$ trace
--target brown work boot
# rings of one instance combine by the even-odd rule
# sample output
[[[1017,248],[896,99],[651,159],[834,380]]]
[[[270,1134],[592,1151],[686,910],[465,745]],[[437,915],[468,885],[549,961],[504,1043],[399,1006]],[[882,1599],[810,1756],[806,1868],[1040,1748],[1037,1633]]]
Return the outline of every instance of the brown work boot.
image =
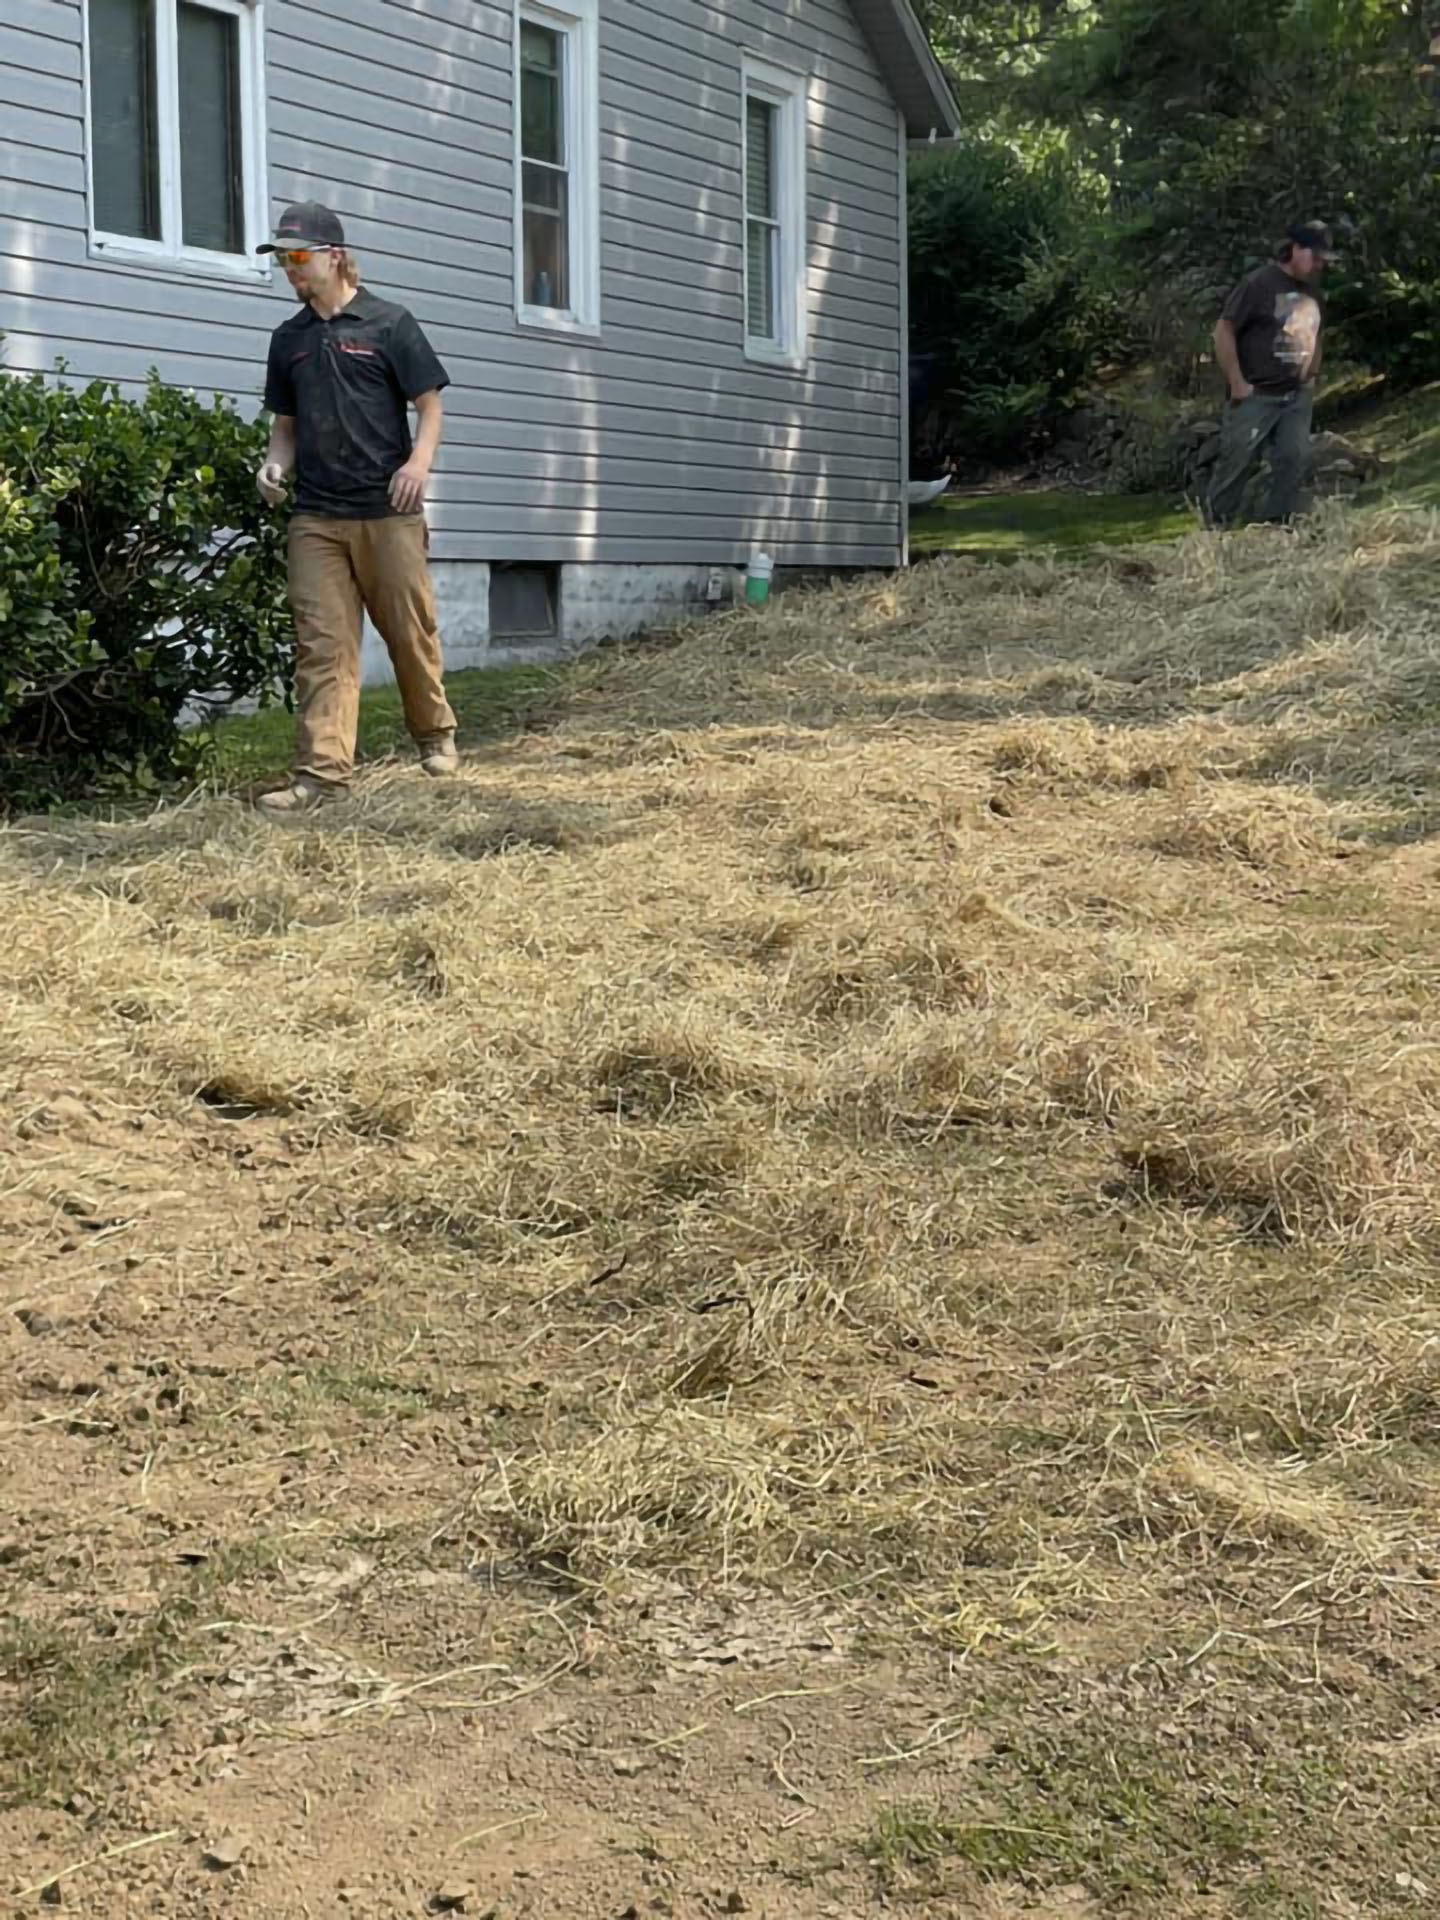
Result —
[[[454,729],[421,737],[416,742],[423,771],[433,778],[449,778],[460,769]]]
[[[345,795],[347,789],[297,773],[285,787],[259,795],[255,803],[257,810],[268,817],[289,818],[312,812]]]

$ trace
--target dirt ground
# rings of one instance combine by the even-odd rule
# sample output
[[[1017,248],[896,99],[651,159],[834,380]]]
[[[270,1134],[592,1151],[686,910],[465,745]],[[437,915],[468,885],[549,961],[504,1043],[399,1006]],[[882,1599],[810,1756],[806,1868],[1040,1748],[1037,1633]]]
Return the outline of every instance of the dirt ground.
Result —
[[[282,1920],[311,1916],[975,1916],[977,1920],[1352,1920],[1431,1913],[1440,1894],[1440,1212],[1440,968],[1433,935],[1440,801],[1435,523],[1334,515],[1300,539],[1261,533],[1073,564],[937,562],[896,583],[859,583],[588,663],[551,724],[474,755],[444,790],[391,763],[320,821],[276,831],[221,794],[124,820],[18,821],[0,835],[7,960],[0,1003],[0,1885],[3,1911]]]

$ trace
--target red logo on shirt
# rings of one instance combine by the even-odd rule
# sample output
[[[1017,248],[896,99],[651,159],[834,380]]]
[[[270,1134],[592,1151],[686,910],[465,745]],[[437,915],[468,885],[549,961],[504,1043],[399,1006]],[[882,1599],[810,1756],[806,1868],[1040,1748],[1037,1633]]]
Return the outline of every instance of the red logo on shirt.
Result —
[[[339,347],[339,352],[364,357],[377,357],[375,351],[359,346],[341,343]]]

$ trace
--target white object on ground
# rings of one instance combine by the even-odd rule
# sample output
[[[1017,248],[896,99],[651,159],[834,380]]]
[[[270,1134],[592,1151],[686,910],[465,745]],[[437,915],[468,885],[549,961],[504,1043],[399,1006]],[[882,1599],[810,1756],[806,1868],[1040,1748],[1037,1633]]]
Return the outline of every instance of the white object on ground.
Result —
[[[949,475],[938,480],[930,481],[911,481],[908,486],[908,503],[912,509],[924,508],[934,503],[949,489],[951,482]]]

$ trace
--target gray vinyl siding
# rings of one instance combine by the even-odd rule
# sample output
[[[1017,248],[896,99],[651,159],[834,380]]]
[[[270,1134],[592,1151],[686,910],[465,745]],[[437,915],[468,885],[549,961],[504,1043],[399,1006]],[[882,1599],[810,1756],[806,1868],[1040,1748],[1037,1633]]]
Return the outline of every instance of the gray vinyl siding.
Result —
[[[901,558],[903,233],[898,110],[848,0],[600,0],[601,335],[594,341],[540,335],[518,328],[513,311],[512,8],[500,0],[267,0],[268,187],[274,204],[315,195],[338,206],[372,287],[416,311],[453,376],[431,510],[438,559],[694,563],[738,561],[760,543],[783,565],[889,565]],[[80,0],[5,0],[0,49],[0,351],[9,370],[48,369],[62,356],[74,377],[141,382],[152,366],[168,381],[257,407],[269,330],[289,312],[288,291],[89,258]],[[809,366],[803,374],[757,366],[742,351],[741,61],[745,54],[811,77],[808,174]]]

